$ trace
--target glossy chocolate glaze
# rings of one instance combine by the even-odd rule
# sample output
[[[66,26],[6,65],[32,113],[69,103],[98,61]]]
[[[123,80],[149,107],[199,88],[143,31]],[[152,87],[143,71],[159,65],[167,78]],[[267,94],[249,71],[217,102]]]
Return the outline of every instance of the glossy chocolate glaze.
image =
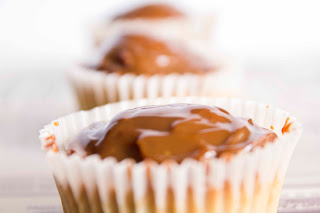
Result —
[[[139,19],[159,19],[164,18],[179,17],[183,17],[184,15],[183,13],[175,8],[165,4],[150,4],[132,10],[120,15],[115,17],[114,20]]]
[[[137,34],[127,34],[129,35],[124,35],[110,45],[110,48],[106,50],[106,54],[103,56],[102,60],[92,67],[95,69],[108,72],[114,72],[122,74],[129,73],[140,75],[140,74],[151,75],[157,74],[184,73],[195,73],[199,74],[204,73],[212,69],[206,61],[190,53],[182,47],[175,45],[169,44],[151,37]]]
[[[75,153],[83,157],[93,154],[97,154],[104,158],[112,156],[119,160],[130,158],[140,161],[144,159],[152,159],[159,162],[169,159],[179,162],[186,158],[192,158],[200,160],[209,159],[216,157],[227,157],[240,151],[249,152],[258,146],[262,146],[267,142],[274,141],[276,134],[269,130],[260,127],[252,123],[251,119],[245,119],[232,116],[224,110],[219,108],[200,105],[186,104],[173,104],[171,105],[141,107],[124,111],[114,117],[109,124],[102,122],[93,124],[83,130],[76,136],[72,140],[69,146],[69,154]]]

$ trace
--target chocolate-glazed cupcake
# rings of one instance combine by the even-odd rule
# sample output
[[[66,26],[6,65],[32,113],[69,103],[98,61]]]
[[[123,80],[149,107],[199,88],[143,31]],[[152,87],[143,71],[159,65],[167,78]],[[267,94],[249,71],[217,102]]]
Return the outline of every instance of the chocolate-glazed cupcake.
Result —
[[[119,14],[107,21],[103,21],[95,27],[93,37],[94,37],[95,45],[98,46],[115,34],[121,33],[136,32],[149,33],[152,35],[160,35],[167,38],[184,39],[182,40],[208,41],[211,36],[211,34],[213,23],[213,15],[189,15],[170,5],[162,3],[151,3],[129,10]]]
[[[285,111],[251,101],[241,101],[237,99],[208,99],[207,98],[178,98],[134,101],[111,104],[89,111],[76,113],[54,121],[40,132],[40,139],[47,153],[48,160],[53,172],[65,212],[103,212],[222,212],[261,212],[261,208],[270,213],[276,213],[283,180],[290,157],[301,132],[300,125]]]
[[[88,109],[111,102],[121,101],[131,99],[152,98],[178,96],[231,96],[236,94],[240,90],[239,81],[240,73],[231,62],[227,62],[216,56],[201,52],[190,44],[186,44],[169,40],[164,40],[157,37],[152,37],[142,34],[124,34],[109,41],[99,50],[97,55],[88,63],[77,67],[68,73],[77,95],[81,109]]]

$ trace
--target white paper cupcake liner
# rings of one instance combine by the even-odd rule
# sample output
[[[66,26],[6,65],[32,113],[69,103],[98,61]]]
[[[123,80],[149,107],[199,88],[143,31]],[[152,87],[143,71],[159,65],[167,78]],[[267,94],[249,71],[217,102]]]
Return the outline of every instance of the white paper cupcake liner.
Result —
[[[212,31],[214,23],[214,16],[210,15],[205,15],[201,16],[194,16],[179,18],[167,18],[156,20],[137,19],[127,20],[116,20],[109,23],[104,23],[98,24],[93,27],[92,31],[94,43],[96,47],[100,46],[104,41],[109,39],[118,34],[134,32],[146,33],[151,35],[178,40],[184,40],[209,41],[212,36]]]
[[[228,213],[226,212],[276,213],[281,189],[288,163],[301,132],[300,124],[285,111],[252,101],[242,101],[238,99],[189,97],[191,98],[177,98],[128,101],[106,105],[89,111],[81,111],[53,121],[40,132],[40,140],[47,153],[47,158],[57,185],[65,212],[117,212],[121,213],[132,212],[146,213],[151,212],[163,213],[168,212],[200,212],[204,213],[211,212]],[[194,103],[220,107],[225,109],[235,116],[252,118],[257,125],[273,130],[279,137],[276,141],[268,143],[262,148],[257,148],[253,151],[248,153],[240,153],[232,157],[230,161],[223,159],[213,159],[206,163],[190,159],[186,159],[180,164],[165,162],[161,164],[146,162],[136,163],[130,160],[118,162],[113,158],[100,159],[96,154],[83,159],[75,155],[67,156],[64,151],[68,146],[70,139],[86,126],[98,121],[109,121],[117,114],[123,110],[143,105],[168,104],[170,103]],[[288,117],[292,123],[289,132],[283,134],[282,129]],[[50,151],[49,145],[53,139],[59,148],[59,152]]]
[[[85,110],[98,106],[113,102],[128,100],[147,98],[152,99],[161,97],[165,98],[177,96],[183,97],[188,96],[195,96],[228,97],[237,96],[241,91],[241,85],[242,71],[233,62],[224,60],[217,60],[217,68],[202,75],[192,74],[180,74],[158,75],[143,75],[108,73],[87,68],[83,66],[79,65],[68,71],[68,76],[77,97],[80,108]]]

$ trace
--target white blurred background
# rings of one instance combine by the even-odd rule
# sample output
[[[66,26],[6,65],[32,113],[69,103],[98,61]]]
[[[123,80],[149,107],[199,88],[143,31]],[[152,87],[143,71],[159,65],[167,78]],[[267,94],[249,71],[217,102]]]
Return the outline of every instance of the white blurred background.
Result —
[[[76,110],[74,99],[63,72],[85,56],[90,48],[90,26],[100,18],[106,18],[125,8],[148,1],[108,0],[0,0],[0,187],[6,184],[4,179],[13,174],[44,177],[48,173],[37,137],[38,130],[55,118]],[[320,169],[315,164],[320,162],[318,155],[320,130],[319,120],[320,96],[320,0],[271,0],[267,1],[229,0],[199,0],[195,1],[173,0],[169,2],[183,8],[190,13],[211,13],[217,15],[217,26],[213,33],[215,40],[212,47],[232,56],[242,62],[245,73],[244,80],[245,90],[244,97],[279,106],[294,113],[304,125],[305,132],[292,161],[289,173],[295,177],[313,175],[319,179],[319,201],[320,199]],[[25,190],[36,190],[41,191],[41,187],[32,185]],[[12,195],[0,194],[0,200],[14,195],[14,190]],[[52,201],[54,206],[58,203],[57,199]]]
[[[88,53],[90,46],[90,26],[98,20],[105,17],[111,16],[121,10],[146,1],[130,1],[120,0],[116,1],[96,0],[89,1],[81,0],[0,0],[0,95],[2,120],[5,119],[5,123],[1,122],[1,128],[8,141],[12,136],[10,130],[25,125],[21,133],[15,135],[17,142],[30,144],[35,141],[35,137],[29,137],[31,129],[36,132],[42,125],[35,127],[38,116],[44,116],[50,111],[49,116],[44,118],[41,124],[47,123],[56,116],[60,116],[74,109],[74,101],[64,79],[63,72]],[[320,12],[320,4],[319,0],[277,1],[242,1],[206,0],[190,1],[177,0],[169,2],[182,7],[190,13],[211,13],[217,16],[217,28],[213,33],[216,42],[211,47],[218,49],[243,61],[247,72],[252,71],[251,77],[263,78],[262,82],[251,81],[246,83],[247,91],[246,96],[275,104],[283,104],[282,95],[295,96],[298,105],[301,101],[297,96],[304,99],[319,91],[311,85],[312,81],[320,82]],[[286,83],[295,86],[293,91],[286,90]],[[267,79],[272,79],[274,85],[266,84]],[[261,93],[259,88],[269,88]],[[294,106],[288,106],[283,103],[285,108]],[[299,88],[303,86],[309,88]],[[315,98],[310,97],[310,101]]]

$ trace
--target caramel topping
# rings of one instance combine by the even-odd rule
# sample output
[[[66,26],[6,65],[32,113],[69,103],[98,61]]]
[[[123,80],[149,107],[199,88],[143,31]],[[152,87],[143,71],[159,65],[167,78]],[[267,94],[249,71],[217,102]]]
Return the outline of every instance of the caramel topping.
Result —
[[[109,124],[103,122],[95,123],[81,131],[78,135],[73,138],[69,146],[69,154],[75,153],[83,157],[93,154],[97,154],[104,158],[112,156],[119,160],[130,158],[140,161],[144,159],[152,159],[158,162],[162,162],[169,159],[179,162],[186,158],[192,158],[200,160],[209,159],[216,157],[228,157],[241,151],[250,151],[258,146],[262,146],[267,142],[273,141],[277,136],[271,131],[254,125],[251,119],[246,119],[234,117],[224,110],[219,108],[200,105],[182,104],[173,104],[171,105],[141,107],[124,111],[113,118]]]
[[[46,144],[45,147],[48,148],[52,148],[50,149],[54,152],[58,152],[59,151],[58,147],[55,142],[56,140],[55,135],[51,134],[53,135],[51,135],[46,138],[45,139],[50,142]]]
[[[107,49],[106,53],[101,61],[97,65],[93,65],[95,69],[102,70],[108,72],[115,72],[123,74],[126,73],[151,75],[154,74],[187,73],[204,73],[212,68],[203,60],[197,56],[193,55],[183,48],[176,45],[170,45],[164,42],[147,36],[131,34],[129,35],[125,35],[121,37]]]
[[[55,143],[56,137],[55,139],[55,134],[54,136],[53,134],[45,138],[48,142],[49,141],[51,142],[46,146],[50,146],[51,143]]]
[[[55,144],[57,143],[53,143],[51,149],[53,152],[58,152],[59,150],[57,145]]]
[[[184,16],[184,14],[176,9],[168,5],[162,4],[150,4],[152,5],[148,5],[137,8],[133,10],[120,15],[114,18],[114,20],[133,19],[157,19],[175,17],[180,17]]]
[[[290,131],[291,130],[289,130],[292,124],[292,122],[289,123],[290,118],[288,117],[286,120],[284,125],[282,129],[282,134],[283,134]]]

